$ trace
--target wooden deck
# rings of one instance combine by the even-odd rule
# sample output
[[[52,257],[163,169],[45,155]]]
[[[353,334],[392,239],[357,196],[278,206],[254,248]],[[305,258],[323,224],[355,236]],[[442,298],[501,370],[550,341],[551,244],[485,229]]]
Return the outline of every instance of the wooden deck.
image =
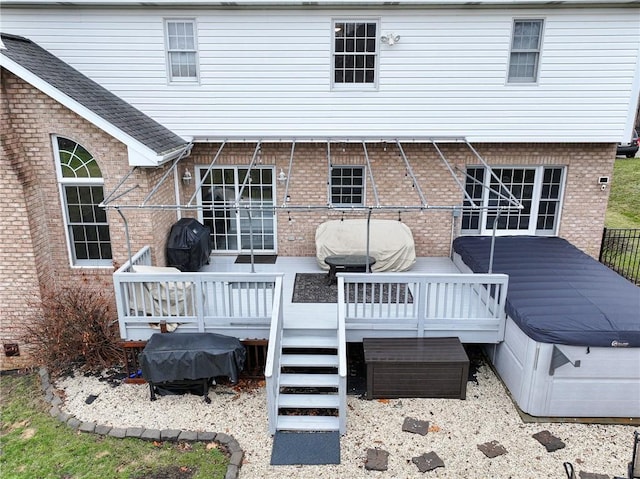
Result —
[[[335,329],[337,318],[337,303],[292,303],[293,290],[296,273],[324,273],[328,275],[328,271],[320,268],[315,257],[278,257],[275,264],[254,264],[255,272],[262,273],[284,273],[283,290],[283,308],[285,327],[300,329]],[[454,274],[461,273],[449,257],[422,257],[417,259],[415,264],[410,273]],[[200,272],[251,272],[251,264],[235,264],[235,256],[212,256],[210,264],[203,267]]]

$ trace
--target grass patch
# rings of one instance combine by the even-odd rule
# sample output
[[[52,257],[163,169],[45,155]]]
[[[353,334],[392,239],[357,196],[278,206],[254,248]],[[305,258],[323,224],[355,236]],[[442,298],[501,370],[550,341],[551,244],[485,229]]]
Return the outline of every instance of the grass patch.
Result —
[[[0,375],[0,468],[3,479],[23,478],[58,479],[106,479],[117,478],[140,479],[201,479],[224,478],[229,460],[215,443],[177,443],[167,442],[157,443],[129,438],[121,439],[78,432],[50,416],[40,390],[37,374],[23,375]]]
[[[640,159],[626,159],[618,158],[615,162],[608,207],[605,220],[605,224],[607,228],[640,228]]]

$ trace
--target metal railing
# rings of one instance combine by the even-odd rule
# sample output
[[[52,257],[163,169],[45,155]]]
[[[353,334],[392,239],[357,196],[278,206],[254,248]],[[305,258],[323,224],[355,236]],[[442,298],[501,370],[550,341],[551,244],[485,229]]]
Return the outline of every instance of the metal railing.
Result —
[[[640,228],[621,229],[617,228],[604,228],[602,238],[599,261],[622,276],[634,283],[640,285]]]

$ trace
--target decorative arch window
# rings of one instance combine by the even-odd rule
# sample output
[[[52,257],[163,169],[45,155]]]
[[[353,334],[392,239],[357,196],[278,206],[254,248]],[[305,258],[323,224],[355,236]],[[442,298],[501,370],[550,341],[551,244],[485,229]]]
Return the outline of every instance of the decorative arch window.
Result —
[[[57,172],[63,209],[63,214],[71,264],[78,266],[112,266],[112,251],[106,210],[98,205],[104,200],[104,183],[99,166],[93,157],[84,147],[72,140],[58,136],[53,139],[54,150],[57,158]]]

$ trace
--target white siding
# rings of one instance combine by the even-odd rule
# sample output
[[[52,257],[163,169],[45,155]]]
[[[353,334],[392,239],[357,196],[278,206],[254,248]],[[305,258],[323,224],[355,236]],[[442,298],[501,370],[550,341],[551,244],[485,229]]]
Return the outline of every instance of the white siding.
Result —
[[[481,9],[363,10],[282,10],[70,9],[24,9],[4,7],[1,31],[28,37],[182,136],[226,135],[308,137],[339,135],[392,136],[465,136],[472,141],[592,141],[617,142],[626,136],[638,96],[637,64],[640,48],[640,8]],[[381,34],[392,32],[402,36],[394,47],[379,44],[379,87],[375,90],[331,91],[332,18],[379,18]],[[195,18],[197,23],[200,76],[199,84],[168,85],[163,36],[163,18]],[[545,22],[538,84],[509,85],[506,81],[513,18],[543,18]]]

